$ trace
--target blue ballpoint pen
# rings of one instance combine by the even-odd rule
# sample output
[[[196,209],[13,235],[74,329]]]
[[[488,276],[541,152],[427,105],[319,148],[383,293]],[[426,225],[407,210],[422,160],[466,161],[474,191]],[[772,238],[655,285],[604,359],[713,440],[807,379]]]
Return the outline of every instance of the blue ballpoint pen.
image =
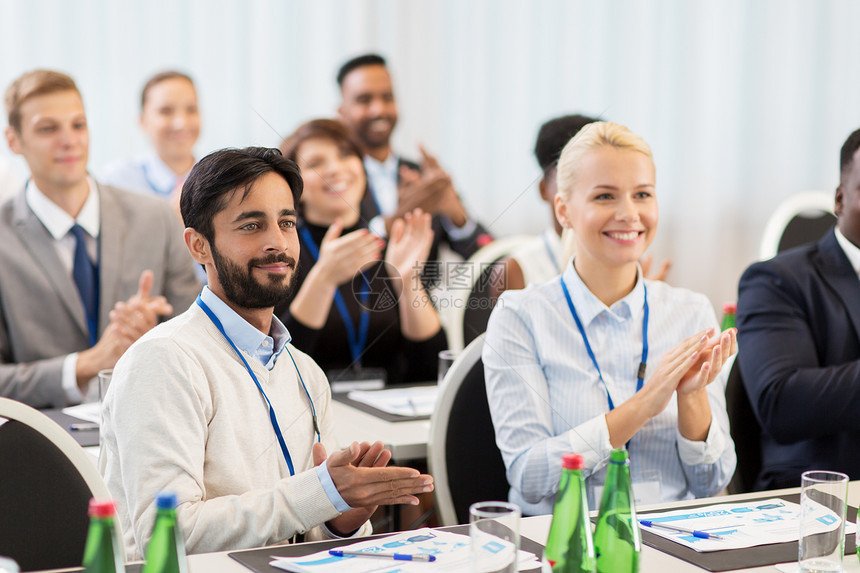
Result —
[[[651,520],[640,520],[640,525],[647,527],[663,528],[664,529],[681,533],[685,533],[701,539],[716,539],[721,540],[725,538],[719,535],[703,531],[679,527],[662,523],[654,522]]]
[[[397,560],[410,561],[432,562],[436,560],[436,557],[432,555],[420,554],[416,554],[412,555],[408,554],[390,553],[380,553],[340,550],[330,550],[329,554],[338,557],[354,556],[361,557],[370,557],[385,558]]]

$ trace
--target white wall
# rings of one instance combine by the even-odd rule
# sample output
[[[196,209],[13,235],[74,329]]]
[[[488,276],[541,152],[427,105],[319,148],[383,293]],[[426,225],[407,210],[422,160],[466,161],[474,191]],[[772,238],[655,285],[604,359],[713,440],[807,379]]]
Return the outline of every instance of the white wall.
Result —
[[[136,126],[139,91],[146,77],[166,67],[187,70],[197,81],[205,123],[198,154],[225,146],[274,145],[303,120],[334,113],[338,100],[334,74],[345,58],[375,50],[389,57],[402,113],[395,141],[409,155],[420,140],[441,157],[473,212],[498,235],[540,231],[549,215],[537,198],[538,168],[532,156],[535,133],[542,120],[571,111],[597,114],[628,125],[653,145],[657,164],[662,226],[652,250],[657,258],[671,257],[675,262],[669,282],[707,293],[716,305],[734,299],[737,277],[756,254],[763,224],[779,200],[804,189],[833,190],[838,181],[838,154],[842,141],[860,122],[860,47],[855,30],[860,21],[860,3],[847,0],[608,0],[604,1],[430,0],[298,1],[277,0],[0,0],[0,85],[5,86],[22,72],[37,67],[59,68],[74,76],[83,92],[91,126],[91,168],[147,147]]]

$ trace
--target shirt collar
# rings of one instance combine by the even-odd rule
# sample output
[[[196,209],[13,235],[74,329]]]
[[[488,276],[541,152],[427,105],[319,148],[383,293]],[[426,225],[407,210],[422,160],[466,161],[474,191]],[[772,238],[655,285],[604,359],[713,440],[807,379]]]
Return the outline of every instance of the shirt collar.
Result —
[[[573,264],[574,257],[564,270],[562,278],[570,293],[571,299],[578,315],[584,326],[588,325],[598,316],[604,312],[618,322],[630,319],[638,314],[644,307],[644,285],[641,270],[637,264],[637,280],[633,289],[625,297],[608,307],[589,290],[576,271]]]
[[[834,230],[837,241],[847,257],[854,271],[860,275],[860,248],[852,243],[839,231],[838,227],[835,227]]]
[[[364,156],[364,162],[365,168],[370,174],[377,175],[385,175],[391,177],[392,175],[396,177],[398,169],[399,159],[392,153],[389,154],[385,161],[381,162],[369,155]]]
[[[91,237],[98,238],[100,229],[100,202],[98,189],[92,178],[88,177],[89,193],[77,217],[72,217],[43,193],[38,188],[32,178],[28,181],[26,189],[26,200],[29,207],[49,232],[56,240],[60,240],[67,235],[75,223],[79,224]]]
[[[228,338],[241,350],[252,356],[258,356],[261,352],[267,354],[274,347],[274,351],[269,363],[273,363],[283,351],[286,345],[291,339],[289,332],[277,316],[273,315],[269,336],[264,334],[245,320],[216,295],[209,287],[205,286],[200,295],[202,300],[220,321]],[[268,342],[268,347],[264,347],[264,342]]]

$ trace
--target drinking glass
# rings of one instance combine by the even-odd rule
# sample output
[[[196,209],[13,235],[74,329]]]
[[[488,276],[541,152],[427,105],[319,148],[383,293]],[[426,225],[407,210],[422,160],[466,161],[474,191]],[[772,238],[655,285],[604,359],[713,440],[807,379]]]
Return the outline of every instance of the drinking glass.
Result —
[[[442,386],[445,376],[457,357],[457,353],[452,350],[443,350],[438,353],[438,378],[437,382],[439,387]]]
[[[799,550],[799,564],[801,573],[841,572],[844,549],[844,527],[846,515],[848,476],[844,473],[829,471],[807,471],[802,474]]]
[[[518,554],[520,543],[519,530],[521,511],[517,505],[499,501],[488,501],[473,503],[469,508],[470,522],[470,534],[472,550],[473,573],[516,573],[518,569]]]

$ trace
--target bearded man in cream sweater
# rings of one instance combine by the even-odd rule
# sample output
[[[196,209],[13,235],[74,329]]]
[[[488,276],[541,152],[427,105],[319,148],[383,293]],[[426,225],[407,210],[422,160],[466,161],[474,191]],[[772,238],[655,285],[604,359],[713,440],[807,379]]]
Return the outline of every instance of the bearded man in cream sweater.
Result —
[[[432,477],[409,468],[386,467],[391,455],[381,444],[353,443],[349,448],[326,455],[335,448],[330,389],[325,376],[312,359],[289,344],[290,334],[273,313],[274,305],[287,295],[299,254],[295,216],[303,185],[297,166],[274,149],[250,148],[215,151],[195,165],[184,185],[181,200],[185,243],[194,259],[205,267],[209,284],[187,312],[158,326],[135,343],[117,363],[104,406],[103,474],[116,501],[130,560],[143,556],[155,518],[155,494],[162,489],[178,493],[177,520],[189,553],[240,549],[289,541],[299,534],[306,540],[368,534],[370,514],[381,504],[418,503],[417,494],[433,491]]]

